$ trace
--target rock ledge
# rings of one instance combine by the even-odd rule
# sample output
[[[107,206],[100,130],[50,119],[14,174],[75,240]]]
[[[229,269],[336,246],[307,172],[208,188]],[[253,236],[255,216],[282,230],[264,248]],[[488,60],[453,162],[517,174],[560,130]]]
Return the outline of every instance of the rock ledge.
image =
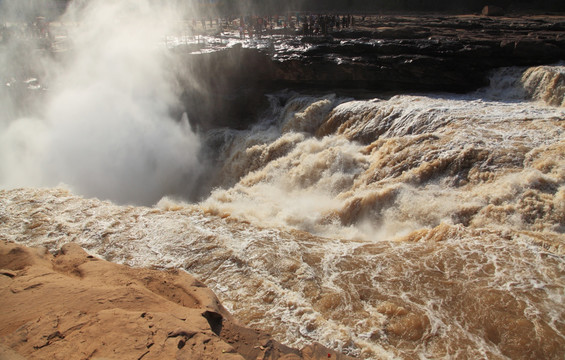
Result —
[[[299,351],[282,345],[263,332],[243,326],[220,304],[214,293],[202,283],[183,271],[173,270],[162,271],[142,268],[137,269],[104,261],[89,255],[76,244],[68,243],[54,257],[45,248],[30,248],[2,241],[0,245],[0,295],[2,306],[0,314],[0,359],[173,359],[351,359],[315,343]]]

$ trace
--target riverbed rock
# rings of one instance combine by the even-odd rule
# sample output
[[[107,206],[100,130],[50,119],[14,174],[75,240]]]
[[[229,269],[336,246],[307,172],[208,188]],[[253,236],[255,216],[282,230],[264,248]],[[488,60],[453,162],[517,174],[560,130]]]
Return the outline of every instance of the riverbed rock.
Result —
[[[212,291],[201,282],[183,271],[174,269],[164,270],[133,268],[104,261],[88,254],[74,243],[65,244],[55,256],[42,248],[30,248],[4,241],[0,241],[0,296],[2,307],[0,314],[0,359],[68,359],[91,358],[124,359],[273,359],[350,359],[316,343],[301,350],[290,348],[272,339],[269,334],[240,324],[220,303]]]

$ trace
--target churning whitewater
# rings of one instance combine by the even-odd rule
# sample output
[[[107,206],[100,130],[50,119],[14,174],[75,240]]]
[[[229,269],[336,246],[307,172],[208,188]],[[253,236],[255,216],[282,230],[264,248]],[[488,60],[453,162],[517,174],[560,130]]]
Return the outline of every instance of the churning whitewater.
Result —
[[[71,241],[108,260],[136,266],[179,267],[197,276],[214,290],[225,306],[245,323],[272,332],[277,339],[293,346],[315,341],[360,358],[480,358],[503,359],[527,358],[560,359],[565,351],[565,95],[564,65],[503,69],[493,74],[491,86],[469,95],[401,95],[357,101],[333,95],[308,95],[286,92],[269,95],[272,107],[259,122],[248,130],[217,129],[201,135],[202,146],[214,163],[204,176],[212,180],[210,195],[194,205],[164,197],[155,207],[119,206],[107,201],[82,198],[63,188],[31,188],[0,191],[0,232],[5,239],[28,245],[42,245],[54,250]]]

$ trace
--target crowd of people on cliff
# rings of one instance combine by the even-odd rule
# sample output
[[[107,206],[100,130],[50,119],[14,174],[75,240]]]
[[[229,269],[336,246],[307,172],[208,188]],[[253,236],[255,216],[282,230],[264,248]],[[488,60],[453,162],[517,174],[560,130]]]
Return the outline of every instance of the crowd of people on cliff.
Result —
[[[309,35],[320,34],[325,35],[332,31],[336,30],[340,30],[340,28],[349,28],[355,26],[355,17],[348,15],[343,15],[340,20],[340,15],[321,15],[315,16],[311,15],[308,17],[306,17],[302,23],[302,35]]]
[[[11,24],[11,27],[4,24],[0,25],[0,43],[6,43],[13,37],[27,39],[38,39],[47,41],[51,40],[53,36],[51,31],[49,22],[44,17],[38,16],[32,21],[25,23]]]
[[[237,29],[242,39],[246,37],[252,38],[256,37],[259,38],[265,33],[272,34],[275,30],[294,35],[298,34],[303,35],[326,35],[333,31],[338,31],[342,29],[354,27],[356,19],[351,15],[323,14],[325,15],[299,14],[295,15],[285,15],[253,16],[249,15],[245,16],[230,16],[223,18],[193,19],[190,26],[190,32],[194,34],[204,31],[204,32],[215,29],[221,31],[226,30]]]
[[[326,35],[334,31],[354,27],[356,19],[351,15],[323,14],[315,15],[298,13],[294,15],[244,16],[230,16],[219,18],[192,19],[188,21],[188,30],[191,35],[201,35],[213,33],[217,34],[226,31],[238,31],[241,38],[259,38],[264,34],[281,33],[291,35]],[[49,22],[43,17],[36,17],[32,22],[8,26],[0,25],[0,43],[9,41],[10,37],[43,39],[50,42],[53,38]]]

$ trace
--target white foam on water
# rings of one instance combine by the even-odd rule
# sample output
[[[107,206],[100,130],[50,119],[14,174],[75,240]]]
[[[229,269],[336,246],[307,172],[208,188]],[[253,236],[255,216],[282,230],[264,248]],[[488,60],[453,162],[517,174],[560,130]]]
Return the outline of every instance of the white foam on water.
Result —
[[[313,340],[363,358],[447,358],[455,356],[476,358],[557,357],[564,352],[565,229],[565,143],[562,107],[534,101],[499,100],[477,95],[399,95],[386,100],[356,101],[330,96],[291,95],[265,122],[245,131],[217,130],[209,135],[222,144],[217,187],[207,200],[189,205],[166,197],[155,208],[127,206],[78,197],[62,189],[17,189],[0,191],[0,231],[7,240],[56,249],[70,240],[107,259],[136,266],[180,267],[196,275],[214,289],[224,304],[245,323],[271,331],[277,339],[297,347]]]

